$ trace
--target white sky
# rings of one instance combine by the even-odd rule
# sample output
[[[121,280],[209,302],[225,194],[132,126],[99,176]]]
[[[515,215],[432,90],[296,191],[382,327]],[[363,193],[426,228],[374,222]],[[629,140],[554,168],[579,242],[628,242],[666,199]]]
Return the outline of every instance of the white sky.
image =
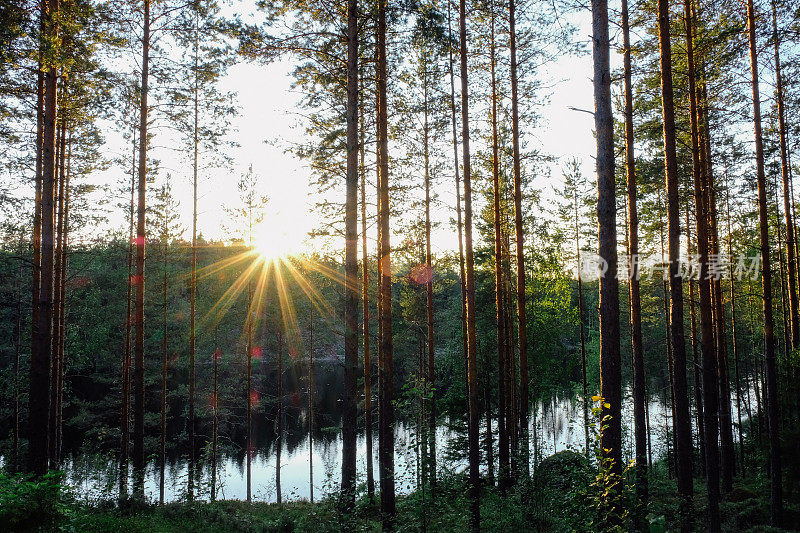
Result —
[[[303,249],[307,235],[316,225],[316,216],[311,210],[310,169],[284,149],[304,135],[298,103],[301,96],[291,90],[293,61],[289,58],[266,66],[246,62],[233,66],[221,81],[221,90],[236,92],[239,114],[233,120],[231,135],[240,145],[229,151],[233,163],[231,168],[211,170],[200,177],[198,207],[198,231],[207,238],[225,239],[223,207],[237,205],[236,183],[250,164],[261,179],[262,190],[270,199],[265,216],[265,226],[278,234],[281,243],[293,243],[291,252]],[[577,157],[583,161],[583,173],[588,179],[594,171],[593,155],[595,151],[592,114],[571,110],[570,107],[593,111],[591,76],[592,71],[591,55],[565,56],[540,74],[548,80],[561,79],[566,80],[555,87],[548,106],[543,111],[544,119],[536,130],[530,131],[530,144],[537,143],[543,151],[561,158]],[[181,219],[188,239],[191,220],[191,168],[171,151],[155,148],[151,155],[161,160],[160,181],[169,171],[173,191],[180,203]],[[457,233],[446,222],[455,214],[451,211],[455,204],[454,185],[452,177],[443,177],[438,185],[440,200],[452,208],[434,215],[442,223],[433,235],[434,252],[457,249]],[[549,178],[540,178],[532,185],[546,193],[561,182],[561,163],[556,163]],[[575,38],[589,41],[590,17],[587,11],[570,16],[580,26]],[[118,135],[110,134],[107,143],[109,151],[130,150]],[[108,215],[113,229],[125,226],[125,215],[115,208]],[[120,168],[113,168],[97,176],[107,182],[120,182]],[[155,131],[155,146],[170,144],[172,133]]]

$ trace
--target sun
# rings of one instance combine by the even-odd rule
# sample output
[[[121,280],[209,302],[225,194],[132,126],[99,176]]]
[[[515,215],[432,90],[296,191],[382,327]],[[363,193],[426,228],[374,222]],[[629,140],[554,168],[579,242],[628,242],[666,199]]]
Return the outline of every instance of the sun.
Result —
[[[255,228],[254,233],[253,248],[260,258],[266,261],[284,258],[297,254],[300,246],[297,237],[293,236],[285,224],[278,224],[265,221]]]

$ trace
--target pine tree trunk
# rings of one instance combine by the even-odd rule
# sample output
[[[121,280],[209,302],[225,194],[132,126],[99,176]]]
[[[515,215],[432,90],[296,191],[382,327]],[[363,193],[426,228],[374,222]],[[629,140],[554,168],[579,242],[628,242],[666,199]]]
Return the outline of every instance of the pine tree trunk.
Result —
[[[592,0],[593,28],[593,76],[595,111],[594,115],[597,144],[597,161],[598,200],[597,204],[599,256],[608,268],[599,280],[600,350],[600,390],[603,403],[600,417],[604,419],[600,442],[603,467],[608,469],[610,475],[606,477],[606,490],[609,495],[609,506],[617,507],[620,503],[622,470],[621,381],[619,302],[617,270],[616,202],[614,164],[613,118],[611,103],[610,50],[607,0]],[[611,526],[621,523],[621,512],[617,509],[608,508]]]
[[[689,293],[690,319],[692,354],[692,361],[694,382],[695,408],[696,414],[695,418],[698,432],[699,450],[700,457],[698,461],[701,473],[705,476],[705,438],[703,420],[703,405],[702,401],[701,368],[698,358],[697,325],[695,306],[695,286],[694,281],[691,277],[688,279]],[[693,257],[692,237],[690,227],[690,209],[687,204],[686,213],[687,243],[687,257]]]
[[[464,246],[461,201],[461,184],[459,168],[458,142],[455,95],[454,68],[453,48],[451,44],[448,48],[448,66],[450,82],[450,102],[452,133],[452,140],[454,160],[454,170],[456,189],[456,204],[459,251],[459,277],[461,292],[461,316],[464,374],[465,398],[469,398],[468,364],[466,312],[466,284]],[[452,32],[450,3],[448,1],[448,33],[451,43],[454,39]],[[471,420],[468,413],[467,422],[468,426]]]
[[[575,239],[577,264],[578,266],[577,271],[578,305],[580,329],[581,355],[582,388],[583,402],[584,439],[585,453],[588,460],[590,456],[589,411],[589,402],[586,353],[586,344],[584,306],[583,285],[581,271],[581,256],[578,220],[578,198],[576,189],[573,200],[575,217]]]
[[[161,387],[160,434],[159,459],[159,503],[164,504],[165,484],[166,440],[167,381],[168,341],[168,322],[167,318],[168,306],[168,279],[167,275],[169,244],[168,224],[169,214],[166,200],[165,203],[162,224],[163,247],[162,270],[162,321],[163,327],[162,342]],[[188,470],[189,484],[189,490],[187,495],[190,500],[193,498],[192,487],[193,472],[191,458]],[[161,189],[166,196],[166,188]]]
[[[309,356],[308,379],[308,410],[309,416],[308,421],[309,443],[309,480],[310,502],[314,503],[313,459],[313,440],[314,412],[313,408],[314,390],[313,386],[314,380],[314,355],[313,332],[313,301],[310,307],[309,338]],[[371,444],[371,440],[367,442]]]
[[[37,95],[36,113],[37,117],[36,140],[35,187],[34,212],[32,234],[32,270],[31,319],[31,360],[30,377],[33,377],[34,362],[36,362],[39,354],[38,338],[39,316],[39,298],[41,286],[41,242],[42,211],[43,149],[44,105],[44,73],[42,69],[42,62],[40,56],[37,67],[37,83],[36,87]],[[28,457],[28,471],[34,471],[34,462],[30,460],[32,451],[29,446]],[[44,7],[40,16],[40,24],[43,28],[45,18]],[[28,425],[30,431],[32,422],[29,418]]]
[[[66,169],[66,117],[61,117],[57,143],[56,181],[55,214],[56,219],[55,234],[53,308],[53,330],[50,383],[50,405],[48,426],[49,430],[48,452],[50,469],[58,469],[58,409],[59,389],[61,382],[62,364],[59,350],[63,333],[61,329],[61,313],[63,309],[61,298],[62,294],[62,261],[63,255],[62,240],[64,224],[64,204]],[[62,90],[61,101],[61,107],[63,112],[65,98]]]
[[[132,135],[133,145],[130,191],[131,190],[129,218],[128,260],[126,291],[125,349],[123,355],[121,375],[122,382],[121,391],[122,395],[121,402],[120,425],[121,445],[119,461],[120,465],[119,488],[119,497],[120,501],[127,499],[130,446],[131,378],[130,374],[131,364],[131,331],[133,323],[133,318],[131,313],[132,303],[132,291],[134,283],[133,272],[134,246],[134,232],[136,159],[137,149],[134,131]]]
[[[639,251],[637,191],[634,144],[633,103],[632,89],[628,5],[627,0],[622,0],[621,10],[623,38],[623,46],[625,109],[625,157],[629,227],[628,236],[630,264],[629,269],[630,326],[631,334],[633,382],[635,458],[636,502],[634,518],[637,529],[643,527],[648,501],[647,444],[645,413],[646,405],[646,391],[642,333],[642,325],[639,271]]]
[[[212,413],[213,417],[212,424],[212,441],[211,464],[211,501],[216,501],[217,483],[217,458],[218,436],[219,424],[218,415],[219,403],[218,380],[218,372],[219,360],[222,355],[221,350],[217,348],[213,356],[213,394]]]
[[[386,13],[388,0],[380,0],[378,7],[376,46],[377,60],[377,140],[379,193],[378,197],[379,255],[379,289],[381,296],[379,302],[379,320],[380,326],[379,359],[380,363],[379,374],[379,472],[381,495],[381,511],[383,528],[387,531],[393,530],[396,511],[394,473],[394,422],[392,308],[389,185],[387,78]]]
[[[363,336],[364,403],[365,425],[367,493],[371,502],[374,498],[375,488],[373,463],[372,410],[371,386],[372,382],[372,376],[370,345],[370,313],[369,290],[369,269],[367,245],[366,187],[364,128],[364,111],[359,115],[360,127],[360,176],[362,247],[362,266],[363,270],[362,279]],[[359,95],[363,98],[363,77],[361,83],[362,90]]]
[[[427,63],[424,67],[424,129],[425,203],[425,261],[427,269],[426,294],[427,352],[427,367],[426,382],[430,404],[428,416],[428,431],[429,447],[428,470],[429,481],[432,489],[436,486],[436,409],[435,386],[435,355],[434,332],[433,293],[433,275],[431,246],[430,187],[430,167],[429,140],[430,133],[428,119],[428,92]]]
[[[148,90],[149,72],[150,32],[150,0],[144,0],[144,21],[142,43],[142,64],[139,141],[138,182],[138,202],[136,246],[135,334],[134,351],[134,436],[133,464],[134,474],[134,493],[138,499],[144,500],[145,451],[144,447],[145,431],[144,336],[144,324],[145,244],[146,236],[145,223],[147,167]]]
[[[690,0],[686,0],[685,12],[691,132],[692,144],[692,159],[697,239],[698,262],[700,266],[699,279],[700,311],[703,382],[703,407],[705,447],[705,467],[708,505],[707,529],[717,532],[720,528],[719,503],[719,485],[718,408],[719,402],[717,380],[717,364],[712,321],[711,288],[707,281],[708,269],[708,243],[707,232],[708,214],[706,202],[704,170],[701,161],[697,103],[698,92],[696,87],[695,76],[693,41],[694,36],[693,23],[694,14]]]
[[[51,65],[44,71],[44,85],[42,143],[41,249],[38,302],[34,307],[34,317],[37,323],[30,366],[28,430],[28,470],[37,475],[43,475],[48,470],[48,454],[49,440],[48,415],[50,408],[50,382],[53,321],[53,299],[55,236],[55,211],[54,200],[56,179],[57,95],[58,76],[56,67]],[[43,25],[46,36],[58,39],[58,25],[55,18],[59,10],[59,0],[44,0]]]
[[[493,201],[494,257],[497,347],[498,367],[498,392],[499,488],[502,495],[505,491],[509,484],[509,440],[506,428],[506,371],[505,296],[502,269],[503,250],[502,245],[502,231],[500,206],[499,159],[499,149],[497,107],[497,95],[495,66],[496,60],[494,3],[491,3],[488,8],[491,12],[490,34],[491,38],[490,55],[491,89],[492,111],[491,115],[492,131],[492,155]]]
[[[747,12],[752,81],[754,127],[756,154],[756,165],[758,189],[759,221],[763,296],[764,342],[768,430],[769,440],[770,508],[771,525],[779,528],[782,518],[782,482],[779,425],[779,409],[777,383],[777,372],[774,345],[774,324],[772,304],[771,267],[770,258],[768,216],[762,135],[755,23],[754,4],[753,0],[747,0]]]
[[[661,53],[661,88],[667,197],[670,291],[670,317],[673,363],[672,368],[674,424],[676,450],[676,471],[680,498],[681,530],[691,531],[693,486],[692,473],[692,440],[686,371],[686,356],[684,331],[683,282],[679,269],[680,249],[679,178],[677,170],[677,162],[675,132],[675,117],[672,80],[672,56],[669,29],[669,9],[667,0],[658,0],[659,38]]]
[[[462,136],[464,195],[465,279],[465,303],[467,334],[467,369],[469,416],[470,421],[468,439],[470,518],[470,531],[477,532],[480,528],[480,492],[478,420],[478,396],[475,295],[475,286],[472,226],[472,192],[469,137],[468,47],[467,40],[466,0],[459,0],[459,24]]]
[[[737,415],[737,422],[739,442],[740,466],[742,475],[744,475],[745,467],[745,453],[742,430],[741,405],[741,394],[738,350],[737,346],[736,323],[735,288],[733,266],[732,261],[729,265],[729,270],[731,317],[731,333],[732,347],[734,362],[734,372]],[[732,258],[733,252],[730,207],[730,190],[726,172],[726,181],[725,185],[726,195],[726,209],[728,244],[728,253]]]
[[[725,327],[726,320],[720,275],[715,274],[710,281],[712,293],[713,311],[718,370],[721,455],[721,487],[723,493],[728,493],[732,488],[732,478],[735,473],[735,454],[733,442],[728,360]],[[702,125],[700,132],[702,154],[701,158],[705,166],[705,171],[709,232],[709,253],[714,257],[720,257],[718,232],[715,184],[711,159],[710,124],[708,113],[709,105],[707,99],[706,84],[701,78],[698,112]]]
[[[346,125],[347,131],[346,156],[345,251],[345,354],[344,391],[342,411],[342,472],[341,485],[344,509],[348,513],[354,505],[356,469],[357,378],[358,366],[358,274],[357,243],[358,235],[357,196],[359,176],[358,156],[359,132],[358,110],[359,104],[358,31],[358,11],[357,0],[348,0],[347,9],[347,96]]]
[[[283,409],[283,338],[282,329],[278,330],[278,341],[277,388],[278,403],[277,424],[276,453],[276,501],[279,506],[282,502],[281,477],[281,460],[284,428],[283,423],[284,414]]]
[[[517,311],[519,358],[519,399],[518,403],[521,452],[520,460],[523,466],[522,473],[526,478],[529,474],[529,439],[528,435],[529,415],[529,384],[526,291],[526,284],[522,200],[522,187],[518,99],[516,24],[516,12],[514,0],[509,0],[509,21],[512,129],[513,166],[514,178],[514,199],[517,283]]]
[[[197,240],[199,149],[199,49],[199,14],[195,12],[194,64],[193,75],[194,79],[193,96],[193,145],[192,208],[191,270],[189,287],[190,297],[189,365],[189,404],[188,415],[189,453],[188,476],[188,500],[192,500],[194,496],[194,480],[196,473],[196,426],[195,403],[196,387],[195,380],[196,334],[196,303],[197,281]]]
[[[791,347],[793,351],[800,346],[800,314],[798,310],[797,278],[795,252],[795,229],[793,217],[790,184],[787,138],[787,130],[785,118],[783,83],[781,72],[780,47],[777,28],[777,15],[775,1],[771,0],[773,20],[773,38],[776,86],[776,96],[778,113],[779,141],[784,210],[786,229],[787,264],[788,268],[788,284],[791,331]]]
[[[57,384],[56,407],[55,459],[57,465],[61,465],[62,458],[63,424],[63,398],[65,371],[66,310],[66,277],[68,262],[67,250],[69,230],[70,194],[69,188],[71,169],[72,141],[72,134],[71,129],[67,141],[66,165],[64,183],[63,214],[63,222],[61,234],[61,244],[59,278],[58,285],[60,293],[59,300],[59,317],[58,354],[59,368]]]

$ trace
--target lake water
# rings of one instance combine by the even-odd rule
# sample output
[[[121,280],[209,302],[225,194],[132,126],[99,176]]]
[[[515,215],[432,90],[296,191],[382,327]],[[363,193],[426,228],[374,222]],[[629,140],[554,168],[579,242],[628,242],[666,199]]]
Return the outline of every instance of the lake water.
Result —
[[[341,435],[331,432],[324,438],[315,437],[313,449],[309,449],[307,432],[301,441],[295,440],[291,448],[284,442],[281,454],[281,481],[283,501],[306,500],[310,498],[309,463],[312,459],[315,499],[336,491],[339,483],[341,464]],[[535,420],[531,420],[530,432],[533,437],[535,423],[539,459],[566,449],[582,453],[584,449],[583,411],[581,402],[575,398],[555,398],[537,406]],[[84,455],[74,456],[66,461],[64,467],[68,482],[79,497],[88,500],[117,497],[117,461]],[[417,485],[419,466],[415,426],[405,422],[397,422],[395,429],[395,471],[397,492],[401,494],[413,491]],[[259,447],[252,460],[252,494],[255,501],[276,502],[276,452],[274,443]],[[243,455],[219,455],[217,468],[217,499],[246,499],[246,469]],[[457,448],[464,445],[463,432],[459,433],[444,419],[437,428],[437,467],[440,472],[466,470],[466,450]],[[653,459],[661,458],[667,451],[666,427],[670,414],[660,399],[651,398],[649,405],[651,448]],[[185,498],[187,478],[186,460],[177,459],[167,463],[165,479],[165,501],[173,501]],[[623,433],[624,459],[627,463],[633,457],[632,402],[627,389],[623,413],[624,428]],[[158,501],[158,465],[151,461],[146,472],[145,493],[149,501]],[[366,474],[366,438],[362,428],[357,441],[357,454],[358,483],[364,483]],[[206,466],[202,471],[195,498],[205,500],[210,498],[210,469]],[[373,462],[377,479],[377,431],[373,431]],[[732,412],[736,419],[735,403]],[[496,420],[492,426],[496,433]]]

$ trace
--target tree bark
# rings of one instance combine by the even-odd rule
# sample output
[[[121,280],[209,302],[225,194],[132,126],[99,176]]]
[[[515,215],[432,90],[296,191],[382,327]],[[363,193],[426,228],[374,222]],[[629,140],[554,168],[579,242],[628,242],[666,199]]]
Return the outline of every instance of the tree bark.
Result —
[[[478,396],[476,330],[474,262],[472,231],[472,193],[469,136],[469,108],[466,0],[459,0],[459,30],[461,86],[462,139],[464,195],[465,281],[467,340],[467,359],[469,391],[468,401],[470,423],[468,433],[470,524],[471,531],[476,532],[480,529],[480,492],[478,420]]]
[[[621,376],[619,302],[617,272],[616,203],[614,165],[613,117],[611,103],[610,50],[607,0],[592,0],[593,33],[593,76],[595,111],[594,116],[597,142],[598,220],[599,255],[608,267],[599,282],[600,348],[600,390],[603,404],[601,412],[602,426],[600,439],[602,466],[608,469],[605,485],[609,498],[607,513],[613,526],[622,522],[620,504],[622,467],[621,414]]]
[[[628,6],[627,0],[622,0],[621,11],[623,38],[624,87],[625,99],[625,157],[629,230],[628,237],[630,262],[629,269],[629,288],[633,381],[636,497],[636,507],[634,515],[636,527],[643,528],[648,499],[647,442],[645,412],[647,399],[646,395],[645,372],[643,351],[639,270],[639,248],[636,168],[635,167],[632,81],[632,70],[631,66]]]
[[[498,395],[499,487],[501,494],[504,494],[509,484],[510,469],[509,462],[509,440],[506,428],[506,409],[507,405],[506,394],[506,345],[505,322],[505,300],[502,267],[503,260],[500,188],[499,175],[499,143],[498,134],[496,77],[495,66],[496,60],[494,3],[490,3],[488,7],[491,11],[490,34],[491,39],[490,52],[491,97],[492,151],[493,200],[494,258],[496,319],[498,375]]]
[[[145,224],[146,206],[145,202],[147,175],[149,55],[150,51],[150,0],[144,0],[144,21],[142,43],[142,64],[139,139],[138,184],[138,202],[136,248],[135,332],[134,353],[134,445],[133,458],[134,480],[134,493],[138,499],[144,500],[144,483],[145,456],[144,441],[145,435],[144,336],[144,319],[145,249],[146,231]]]
[[[136,160],[137,148],[135,131],[132,131],[133,146],[130,191],[131,190],[129,218],[128,261],[126,292],[125,344],[122,364],[121,377],[122,381],[121,392],[120,434],[121,438],[120,457],[119,497],[120,501],[127,497],[130,448],[130,441],[131,379],[130,373],[131,367],[131,332],[133,321],[131,312],[132,302],[132,290],[135,283],[133,276],[134,242],[134,232]]]
[[[359,134],[358,110],[359,104],[359,79],[358,56],[359,50],[358,7],[357,0],[347,0],[347,48],[346,171],[345,235],[345,319],[344,390],[342,418],[342,448],[343,452],[341,485],[344,511],[351,512],[355,499],[357,395],[358,350],[358,264],[357,253],[358,235],[357,196],[359,176],[358,158]]]
[[[582,384],[585,451],[588,460],[590,453],[589,416],[589,402],[586,353],[586,343],[583,286],[581,271],[581,257],[579,229],[578,194],[576,188],[573,200],[575,220],[575,240],[577,264],[578,265],[577,272],[578,304],[580,331]]]
[[[276,453],[276,501],[279,506],[282,502],[281,477],[281,460],[283,441],[283,434],[284,432],[283,421],[284,416],[283,405],[283,336],[281,326],[279,326],[278,337],[277,388],[278,403],[277,424]]]
[[[697,324],[695,308],[695,298],[694,281],[691,277],[688,279],[689,293],[690,317],[693,374],[694,380],[695,410],[696,413],[695,418],[698,431],[699,451],[700,456],[698,461],[701,473],[705,476],[705,441],[702,393],[701,374],[701,367],[698,361]],[[690,227],[690,209],[687,204],[686,213],[687,243],[687,257],[693,257],[692,239]]]
[[[718,396],[716,352],[714,346],[711,299],[711,287],[707,280],[708,270],[708,249],[707,226],[708,220],[705,190],[704,170],[701,161],[697,104],[698,93],[695,82],[693,12],[691,0],[685,0],[685,14],[690,112],[692,148],[692,161],[694,188],[698,261],[700,267],[699,278],[701,341],[703,364],[703,407],[705,447],[705,466],[708,507],[707,528],[712,531],[720,531],[719,498]]]
[[[659,0],[658,5],[661,77],[662,108],[667,197],[670,289],[670,317],[673,361],[673,392],[676,453],[676,471],[680,498],[681,530],[686,531],[691,530],[692,499],[693,493],[692,466],[692,441],[686,370],[686,357],[684,332],[683,283],[679,267],[680,253],[680,210],[675,131],[675,117],[672,80],[672,56],[669,29],[669,9],[668,0]]]
[[[309,416],[308,421],[309,443],[309,479],[310,501],[312,504],[314,501],[313,461],[313,436],[314,412],[313,408],[314,390],[313,386],[314,378],[314,355],[313,332],[313,312],[314,304],[310,305],[309,336],[309,357],[308,380],[308,408]]]
[[[33,314],[37,314],[36,339],[30,365],[28,439],[28,470],[37,475],[43,475],[48,470],[48,457],[49,439],[48,416],[50,408],[50,382],[53,322],[53,295],[55,248],[55,209],[54,202],[56,175],[57,99],[58,73],[55,65],[46,65],[44,75],[43,121],[42,144],[41,249],[38,301]],[[57,40],[59,36],[59,28],[55,18],[60,9],[59,0],[44,0],[43,27],[46,35]]]
[[[734,278],[733,263],[729,263],[729,268],[731,319],[731,333],[732,347],[734,362],[734,372],[737,415],[737,422],[739,441],[740,467],[743,475],[745,468],[745,451],[743,441],[741,411],[741,401],[739,363],[737,344],[736,325],[735,287]],[[730,203],[730,190],[726,172],[726,181],[725,185],[726,195],[726,210],[728,242],[728,254],[733,257],[733,246],[731,226]]]
[[[754,4],[753,0],[747,0],[747,10],[752,82],[754,126],[759,212],[759,225],[763,295],[764,343],[769,450],[770,498],[770,518],[773,526],[779,527],[782,519],[782,482],[779,425],[779,411],[776,362],[774,346],[774,324],[772,304],[771,267],[770,259],[768,216],[762,135],[755,23]]]
[[[429,482],[432,489],[436,486],[436,409],[435,386],[435,355],[434,332],[433,291],[433,275],[431,246],[430,187],[430,164],[429,143],[430,131],[428,117],[429,112],[427,66],[427,62],[423,65],[424,89],[424,157],[425,213],[425,261],[427,269],[426,294],[427,350],[427,365],[426,384],[429,396],[430,408],[428,414],[428,431],[429,447],[428,470]]]
[[[464,246],[461,201],[461,182],[459,168],[458,142],[455,95],[454,68],[453,48],[452,43],[454,38],[452,32],[450,2],[448,2],[448,34],[451,42],[448,48],[448,66],[450,82],[450,102],[455,183],[456,187],[456,201],[457,225],[459,248],[459,277],[461,292],[461,317],[464,372],[465,398],[469,398],[468,361],[466,313],[466,284]],[[471,420],[468,412],[467,417],[468,426]]]
[[[788,269],[788,284],[791,331],[791,347],[793,351],[800,346],[800,314],[798,310],[797,277],[795,255],[795,229],[792,210],[792,197],[790,189],[790,183],[787,141],[787,130],[785,116],[783,81],[781,73],[780,46],[777,28],[777,12],[774,0],[772,0],[773,38],[776,86],[776,94],[778,114],[779,138],[779,145],[781,161],[781,171],[786,232],[787,263]]]
[[[53,323],[50,383],[50,396],[48,449],[49,464],[51,469],[58,469],[58,403],[62,369],[59,350],[63,333],[61,329],[61,313],[63,309],[61,298],[62,292],[62,242],[64,219],[64,197],[66,173],[66,137],[65,90],[60,97],[61,117],[59,121],[57,137],[56,180],[55,187],[56,191],[54,203],[55,213],[55,236],[53,302]],[[61,78],[66,85],[66,77]]]
[[[168,278],[167,274],[169,245],[169,217],[166,187],[161,190],[165,197],[164,210],[162,222],[163,251],[162,266],[162,321],[164,330],[162,336],[161,393],[160,428],[159,463],[159,503],[164,504],[165,484],[166,440],[167,381],[168,341],[168,322],[167,318],[168,306]],[[193,473],[191,457],[188,472],[189,483],[188,498],[193,500],[192,483]],[[192,388],[191,375],[190,373],[190,389]],[[190,412],[193,407],[190,402]],[[193,452],[190,449],[190,457]]]
[[[517,281],[517,312],[519,355],[519,419],[521,452],[522,474],[527,477],[529,473],[529,438],[528,434],[529,416],[529,385],[527,323],[525,257],[522,202],[522,186],[518,99],[517,55],[516,28],[516,10],[514,0],[509,0],[509,22],[512,128],[513,167],[514,177],[514,199]]]
[[[196,464],[196,426],[195,403],[196,387],[195,382],[196,328],[197,257],[197,239],[199,152],[199,52],[199,13],[195,10],[195,20],[193,86],[193,145],[192,155],[193,159],[192,194],[192,228],[190,290],[190,321],[189,344],[189,406],[188,421],[189,447],[188,482],[188,500],[192,500],[194,496],[194,483]]]
[[[38,360],[40,354],[38,342],[39,312],[39,299],[41,287],[41,243],[42,213],[43,161],[44,95],[45,87],[42,60],[41,55],[38,60],[36,89],[37,93],[36,113],[37,117],[36,138],[35,186],[34,211],[32,234],[32,274],[31,315],[31,353],[30,378],[34,378],[34,368],[36,368],[37,379],[41,380],[41,369],[33,365],[40,364]],[[29,447],[27,460],[29,471],[34,471],[34,463],[40,459],[32,460],[34,450]],[[45,18],[44,2],[41,2],[40,27],[44,28]],[[30,432],[32,420],[28,420],[28,431]],[[33,389],[32,384],[28,383],[31,387],[29,391]]]
[[[371,388],[372,376],[370,345],[369,269],[367,245],[366,187],[364,129],[363,111],[359,116],[360,126],[360,146],[361,210],[362,242],[362,272],[363,342],[364,400],[366,454],[367,493],[371,502],[374,498],[375,488],[373,463],[372,408]],[[363,99],[363,78],[361,82],[362,88],[361,95]]]
[[[720,275],[714,274],[710,280],[712,293],[713,312],[718,371],[720,432],[721,452],[721,487],[723,493],[728,493],[732,488],[732,478],[735,473],[735,455],[733,442],[728,360],[725,327],[726,319]],[[707,88],[704,80],[701,76],[700,91],[697,108],[702,127],[700,128],[701,156],[705,169],[708,221],[709,253],[714,257],[720,257],[716,200],[716,188],[711,159],[710,124],[708,113]]]
[[[390,233],[389,180],[387,82],[386,13],[388,0],[379,0],[377,24],[377,137],[379,193],[378,199],[379,251],[379,289],[381,296],[379,302],[380,341],[379,346],[379,406],[380,410],[379,425],[379,473],[381,493],[381,511],[383,528],[387,531],[393,530],[396,511],[394,475],[394,421],[392,313],[391,260]]]

